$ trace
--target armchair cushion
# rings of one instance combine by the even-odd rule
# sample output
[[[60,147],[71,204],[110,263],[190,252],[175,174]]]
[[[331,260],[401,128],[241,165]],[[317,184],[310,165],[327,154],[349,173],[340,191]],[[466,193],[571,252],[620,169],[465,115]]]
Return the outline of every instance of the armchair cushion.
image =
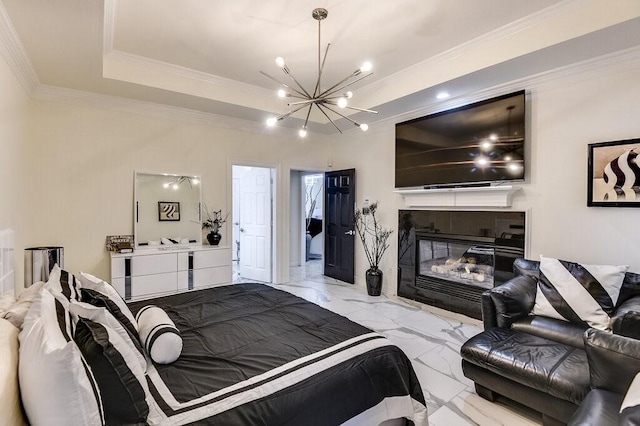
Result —
[[[585,323],[591,327],[603,330],[611,330],[610,317],[613,313],[628,266],[586,265],[541,256],[540,269],[540,276],[535,301],[532,313],[568,321],[576,324]]]
[[[589,369],[591,387],[616,392],[620,394],[625,394],[633,378],[640,370],[640,340],[633,339],[594,329],[588,329],[584,335],[584,340]]]
[[[574,324],[566,321],[534,315],[533,314],[516,321],[511,326],[512,330],[529,334],[548,339],[555,342],[561,342],[576,348],[584,349],[584,341],[583,337],[586,327],[580,324]]]

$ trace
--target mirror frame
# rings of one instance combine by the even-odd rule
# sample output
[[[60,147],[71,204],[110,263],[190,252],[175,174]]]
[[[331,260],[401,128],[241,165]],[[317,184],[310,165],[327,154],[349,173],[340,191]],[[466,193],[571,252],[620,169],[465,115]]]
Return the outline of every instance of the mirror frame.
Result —
[[[198,187],[199,187],[198,196],[198,223],[194,225],[194,231],[197,225],[198,232],[195,233],[196,237],[194,242],[182,244],[177,244],[176,247],[195,246],[202,245],[202,179],[200,175],[194,174],[166,173],[148,172],[135,170],[134,173],[134,189],[133,212],[133,223],[134,245],[135,249],[156,249],[160,247],[171,247],[169,246],[153,246],[146,244],[141,245],[138,239],[139,235],[138,228],[138,215],[139,211],[138,206],[138,199],[140,190],[138,187],[138,175],[158,176],[158,178],[174,177],[175,178],[195,178],[199,180]]]

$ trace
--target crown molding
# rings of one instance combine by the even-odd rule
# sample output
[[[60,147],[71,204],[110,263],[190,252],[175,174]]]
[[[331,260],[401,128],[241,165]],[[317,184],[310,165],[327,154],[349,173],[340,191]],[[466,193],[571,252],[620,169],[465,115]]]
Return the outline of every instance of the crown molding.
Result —
[[[440,101],[428,105],[379,120],[369,124],[369,131],[378,132],[380,127],[384,127],[423,116],[448,110],[516,91],[525,89],[528,94],[532,91],[539,92],[559,87],[564,87],[612,74],[640,70],[640,46],[637,46],[551,70],[510,81],[506,83],[451,98],[444,102]]]
[[[247,131],[254,133],[265,133],[265,124],[251,121],[179,107],[95,93],[66,88],[44,85],[39,85],[33,90],[31,97],[35,100],[59,103],[63,104],[111,110],[121,112],[137,114],[153,118],[169,119],[189,123],[210,125],[216,127]],[[272,133],[280,133],[284,135],[287,129],[277,129]]]
[[[0,0],[0,55],[2,55],[18,80],[28,94],[31,94],[35,88],[39,85],[39,81],[36,72],[16,31],[4,6],[3,2]]]

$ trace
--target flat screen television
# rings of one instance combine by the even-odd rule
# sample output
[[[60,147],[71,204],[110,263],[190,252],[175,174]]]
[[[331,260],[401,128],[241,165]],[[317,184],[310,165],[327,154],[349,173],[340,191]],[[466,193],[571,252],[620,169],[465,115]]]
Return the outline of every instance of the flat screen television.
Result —
[[[395,188],[430,188],[485,185],[524,180],[525,172],[525,91],[520,91],[404,122],[396,124]]]

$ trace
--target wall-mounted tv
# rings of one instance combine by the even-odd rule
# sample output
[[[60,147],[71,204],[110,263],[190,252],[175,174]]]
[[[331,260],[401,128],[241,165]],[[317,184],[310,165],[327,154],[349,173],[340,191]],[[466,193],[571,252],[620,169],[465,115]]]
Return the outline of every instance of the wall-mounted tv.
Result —
[[[525,91],[517,92],[396,124],[395,181],[395,188],[434,188],[452,186],[488,185],[495,183],[525,180]]]

